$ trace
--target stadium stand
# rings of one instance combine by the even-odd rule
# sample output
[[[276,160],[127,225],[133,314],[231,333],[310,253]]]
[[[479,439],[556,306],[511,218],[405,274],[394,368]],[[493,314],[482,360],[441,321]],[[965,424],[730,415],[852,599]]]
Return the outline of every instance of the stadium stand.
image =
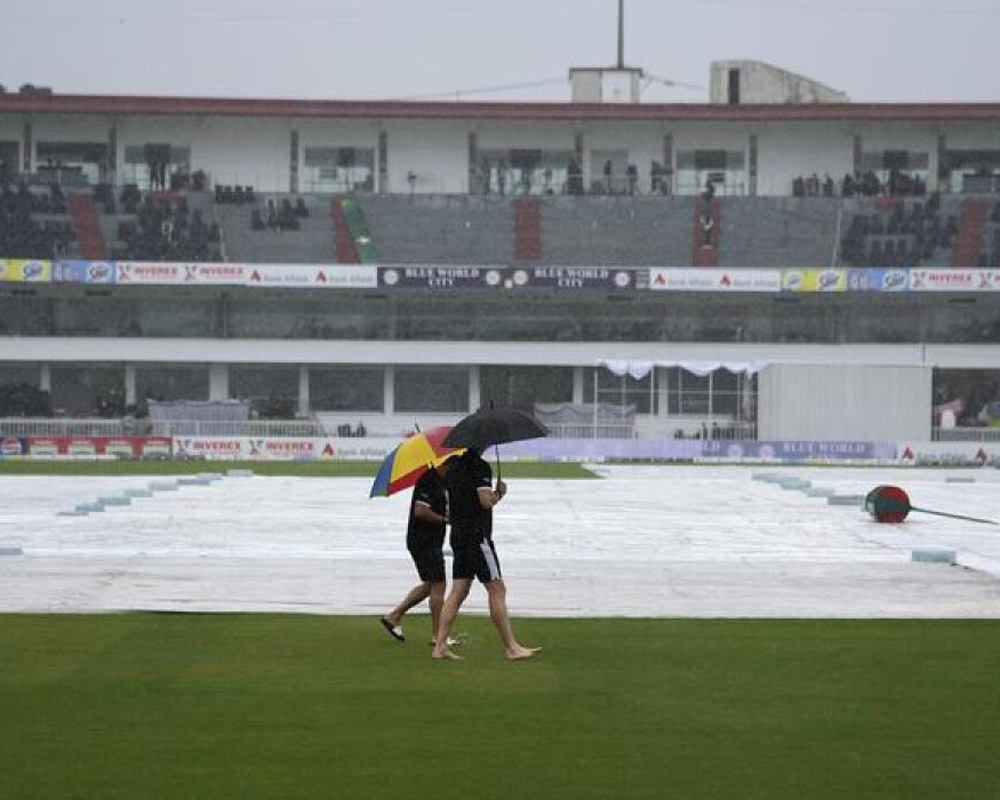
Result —
[[[914,199],[849,199],[843,201],[844,217],[842,226],[841,257],[844,264],[854,266],[890,267],[895,266],[974,266],[974,262],[961,262],[966,256],[952,253],[958,228],[958,213],[962,204],[961,198],[931,194],[926,201]]]
[[[363,209],[356,199],[348,197],[343,197],[334,201],[335,211],[335,217],[338,222],[338,232],[341,225],[346,226],[343,232],[348,237],[349,245],[357,259],[354,263],[362,263],[369,264],[378,262],[378,253]],[[341,245],[338,238],[338,254]],[[343,220],[337,213],[338,208]]]
[[[492,264],[512,262],[514,257],[514,214],[512,201],[500,198],[446,195],[359,196],[357,200],[365,216],[380,257],[384,263],[457,264]]]
[[[805,265],[825,266],[830,264],[835,246],[839,200],[820,197],[808,199],[788,198],[722,198],[722,234],[719,246],[719,263],[724,266],[753,266],[798,267]]]
[[[298,263],[330,263],[336,255],[335,239],[328,196],[310,196],[270,194],[266,196],[255,195],[252,201],[215,203],[212,210],[224,234],[227,260],[239,262]]]
[[[219,246],[221,237],[219,225],[211,218],[211,206],[204,193],[190,192],[166,192],[142,193],[132,184],[122,189],[117,207],[105,188],[98,188],[97,195],[106,212],[100,219],[101,231],[106,242],[111,242],[110,256],[119,260],[179,261],[218,261],[223,259]]]
[[[4,183],[0,190],[0,252],[4,257],[42,259],[75,255],[75,236],[73,226],[66,217],[66,198],[58,184],[48,186],[30,185],[22,181],[16,187],[9,183]]]
[[[987,201],[982,199],[969,199],[962,201],[953,253],[953,266],[979,266],[982,238],[989,212],[989,206]]]
[[[541,227],[545,262],[554,265],[592,264],[613,266],[620,265],[688,265],[691,256],[692,198],[604,197],[567,197],[546,199],[540,203]]]

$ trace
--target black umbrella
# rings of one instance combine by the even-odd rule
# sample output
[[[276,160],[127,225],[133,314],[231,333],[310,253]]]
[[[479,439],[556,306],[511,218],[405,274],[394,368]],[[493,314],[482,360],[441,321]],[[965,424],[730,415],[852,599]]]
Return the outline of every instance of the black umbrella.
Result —
[[[548,429],[529,414],[512,409],[484,408],[464,418],[451,431],[443,442],[444,447],[465,448],[474,448],[481,452],[494,445],[543,437],[548,435]],[[499,451],[497,451],[498,481],[500,477]]]

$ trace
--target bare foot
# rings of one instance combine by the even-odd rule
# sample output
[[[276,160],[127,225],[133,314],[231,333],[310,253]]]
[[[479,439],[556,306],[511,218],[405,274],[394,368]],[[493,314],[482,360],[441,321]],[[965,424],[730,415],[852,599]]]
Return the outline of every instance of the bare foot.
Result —
[[[436,648],[432,653],[432,658],[436,660],[462,660],[462,657],[455,653],[447,647],[440,649]]]
[[[517,645],[517,646],[507,651],[506,654],[507,659],[511,661],[516,661],[528,659],[532,657],[543,648],[539,647],[528,647]]]

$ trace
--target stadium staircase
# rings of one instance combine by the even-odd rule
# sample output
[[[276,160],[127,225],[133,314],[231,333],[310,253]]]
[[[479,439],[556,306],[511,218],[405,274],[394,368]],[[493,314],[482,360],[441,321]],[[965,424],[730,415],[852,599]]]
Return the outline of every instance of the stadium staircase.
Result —
[[[976,199],[962,201],[952,259],[952,267],[974,267],[978,266],[984,229],[987,221],[989,207],[987,201]]]
[[[692,244],[692,265],[699,267],[715,267],[719,265],[719,246],[721,238],[721,206],[719,200],[714,198],[706,202],[703,198],[699,198],[695,204]],[[702,222],[703,218],[711,218],[711,229],[706,233]]]
[[[106,242],[96,207],[92,195],[83,193],[71,193],[66,196],[66,207],[76,233],[78,254],[81,258],[92,260],[105,260],[108,256]]]
[[[356,261],[346,263],[356,263],[369,264],[378,263],[378,255],[369,226],[362,207],[358,201],[352,198],[341,198],[334,203],[339,203],[340,211],[334,211],[337,241],[337,252],[340,253],[343,242],[346,254],[350,255],[348,244],[353,248]],[[350,238],[348,243],[343,241],[344,235]]]
[[[360,264],[360,258],[343,204],[345,202],[340,198],[334,198],[331,207],[334,224],[335,246],[335,259],[337,263],[346,264]]]
[[[542,259],[542,236],[540,208],[538,200],[519,199],[515,201],[514,212],[514,257],[516,262],[536,262]]]

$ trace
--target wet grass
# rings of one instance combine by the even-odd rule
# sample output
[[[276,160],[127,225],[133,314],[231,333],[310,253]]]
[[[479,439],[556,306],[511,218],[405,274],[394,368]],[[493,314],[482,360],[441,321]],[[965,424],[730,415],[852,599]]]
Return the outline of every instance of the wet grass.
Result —
[[[0,616],[0,780],[5,798],[96,800],[410,798],[664,798],[680,800],[887,800],[994,800],[997,789],[997,753],[1000,746],[1000,621],[845,621],[515,620],[520,639],[546,648],[535,661],[506,664],[487,618],[462,616],[456,629],[470,632],[463,662],[439,663],[429,660],[427,617],[408,618],[405,646],[389,638],[374,618],[297,616],[132,614],[103,616]]]

